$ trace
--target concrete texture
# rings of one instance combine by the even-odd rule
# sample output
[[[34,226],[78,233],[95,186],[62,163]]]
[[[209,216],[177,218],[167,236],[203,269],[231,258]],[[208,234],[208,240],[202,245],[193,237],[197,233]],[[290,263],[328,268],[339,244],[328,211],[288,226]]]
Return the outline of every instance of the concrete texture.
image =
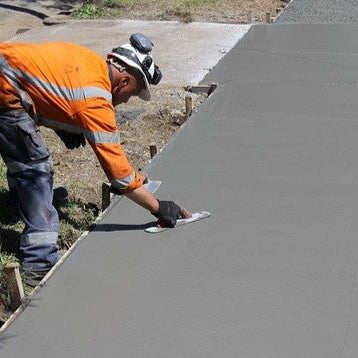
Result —
[[[352,0],[292,0],[287,8],[279,15],[275,21],[278,24],[290,23],[313,24],[358,24],[358,0]]]
[[[357,235],[358,229],[358,121],[358,57],[355,51],[357,27],[340,25],[293,26],[268,25],[252,27],[247,35],[219,64],[205,80],[222,84],[148,169],[151,177],[164,180],[157,197],[176,200],[193,210],[209,210],[213,215],[209,219],[155,236],[143,233],[143,226],[153,218],[139,207],[125,199],[113,207],[37,295],[31,304],[1,337],[0,353],[2,358],[50,356],[57,357],[214,357],[259,357],[356,358],[358,349]]]
[[[4,19],[2,18],[9,16],[12,12],[11,10],[5,9],[0,7],[0,19]]]
[[[184,85],[197,84],[237,42],[249,29],[250,25],[217,24],[207,23],[188,23],[158,21],[154,22],[122,20],[106,21],[94,21],[69,21],[64,24],[45,27],[39,31],[38,29],[21,34],[11,39],[11,42],[33,42],[56,41],[67,41],[77,43],[92,49],[104,57],[112,48],[129,41],[130,34],[137,32],[145,33],[154,43],[153,56],[164,73],[162,84],[171,84]]]

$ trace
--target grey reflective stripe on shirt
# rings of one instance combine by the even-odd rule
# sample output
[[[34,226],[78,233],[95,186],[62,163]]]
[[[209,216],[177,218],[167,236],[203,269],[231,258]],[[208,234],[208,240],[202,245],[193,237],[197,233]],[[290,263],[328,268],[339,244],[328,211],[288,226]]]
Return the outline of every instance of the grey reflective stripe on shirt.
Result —
[[[9,65],[7,61],[4,57],[0,55],[0,67],[2,71],[8,80],[16,89],[20,90],[19,85],[18,85],[16,76],[14,72]]]
[[[87,140],[90,142],[98,144],[120,144],[120,134],[117,132],[101,132],[83,131],[83,133]]]
[[[125,189],[135,178],[136,174],[133,170],[133,173],[126,177],[112,180],[111,183],[113,186],[114,187],[118,189]]]
[[[32,105],[32,102],[26,92],[21,89],[17,81],[17,80],[14,69],[13,71],[4,57],[0,55],[0,67],[5,76],[12,86],[14,86],[18,91],[20,95],[21,99],[21,101],[26,111],[30,111],[29,110]]]
[[[0,55],[0,66],[3,72],[12,85],[20,91],[19,83],[17,82],[19,78],[22,78],[38,88],[46,91],[52,94],[67,100],[80,100],[87,99],[95,97],[102,97],[106,99],[110,102],[112,101],[112,94],[108,91],[100,87],[90,86],[78,88],[68,88],[60,86],[53,83],[47,82],[24,71],[17,69],[12,68],[8,63],[4,57]]]
[[[23,78],[38,88],[57,96],[63,98],[67,100],[80,100],[87,99],[95,97],[103,97],[109,101],[112,102],[112,97],[111,93],[104,89],[99,87],[91,86],[80,88],[68,88],[57,85],[53,83],[47,82],[41,79],[31,75],[21,70],[14,70],[18,78]]]
[[[40,124],[57,129],[62,130],[69,131],[67,132],[78,134],[83,133],[87,140],[90,142],[98,144],[120,144],[120,136],[119,132],[96,132],[88,130],[82,129],[74,125],[53,120],[51,120],[41,117],[39,120]]]

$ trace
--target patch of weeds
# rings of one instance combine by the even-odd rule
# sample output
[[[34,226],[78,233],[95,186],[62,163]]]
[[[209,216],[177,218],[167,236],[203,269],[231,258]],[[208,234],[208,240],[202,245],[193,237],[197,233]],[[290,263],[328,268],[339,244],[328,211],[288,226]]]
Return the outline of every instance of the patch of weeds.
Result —
[[[7,174],[7,169],[4,163],[4,162],[1,161],[0,164],[0,190],[8,189],[7,179],[6,172]]]
[[[116,5],[116,1],[114,0],[105,0],[104,3],[104,7],[112,8]]]
[[[61,225],[59,234],[58,239],[58,243],[60,250],[68,250],[75,242],[80,235],[80,230],[75,229],[70,223],[66,222],[61,222]]]
[[[84,3],[80,8],[73,12],[73,16],[78,19],[91,19],[102,18],[121,17],[123,14],[121,10],[130,8],[134,5],[136,0],[106,0],[103,2],[103,6],[98,6],[89,1]]]
[[[74,10],[73,16],[78,19],[92,19],[100,17],[102,13],[101,9],[94,4],[86,3],[81,7],[75,11]]]
[[[77,239],[78,239],[82,232],[88,230],[93,224],[99,212],[97,207],[95,205],[82,203],[81,201],[77,200],[72,200],[65,205],[58,208],[58,211],[61,223],[58,241],[59,248],[66,250],[70,248]]]

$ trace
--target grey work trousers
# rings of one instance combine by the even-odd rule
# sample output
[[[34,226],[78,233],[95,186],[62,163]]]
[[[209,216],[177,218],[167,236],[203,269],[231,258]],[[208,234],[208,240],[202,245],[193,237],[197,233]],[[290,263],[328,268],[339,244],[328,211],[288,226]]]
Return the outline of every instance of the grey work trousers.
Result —
[[[58,214],[52,204],[53,194],[53,184],[52,163],[49,151],[42,138],[35,122],[26,112],[0,110],[0,153],[8,169],[8,176],[9,186],[17,192],[19,212],[25,226],[21,237],[20,249],[22,266],[25,271],[46,272],[58,261],[58,252],[57,241],[59,226]]]

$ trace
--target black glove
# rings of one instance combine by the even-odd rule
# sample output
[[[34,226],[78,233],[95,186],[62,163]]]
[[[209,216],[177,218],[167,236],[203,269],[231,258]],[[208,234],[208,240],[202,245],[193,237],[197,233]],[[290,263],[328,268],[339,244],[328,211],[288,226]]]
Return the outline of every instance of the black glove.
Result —
[[[158,199],[159,205],[159,209],[157,213],[151,213],[158,218],[161,223],[168,227],[173,227],[176,225],[176,221],[182,217],[181,213],[182,211],[180,207],[175,203],[172,201],[159,201]]]
[[[112,185],[110,185],[109,191],[114,194],[117,195],[123,195],[123,192],[122,192],[117,188]]]
[[[86,142],[84,135],[82,133],[78,134],[70,133],[66,131],[62,130],[55,130],[56,134],[60,137],[63,143],[65,144],[66,148],[71,149],[78,148],[82,145],[83,146],[85,146]]]

